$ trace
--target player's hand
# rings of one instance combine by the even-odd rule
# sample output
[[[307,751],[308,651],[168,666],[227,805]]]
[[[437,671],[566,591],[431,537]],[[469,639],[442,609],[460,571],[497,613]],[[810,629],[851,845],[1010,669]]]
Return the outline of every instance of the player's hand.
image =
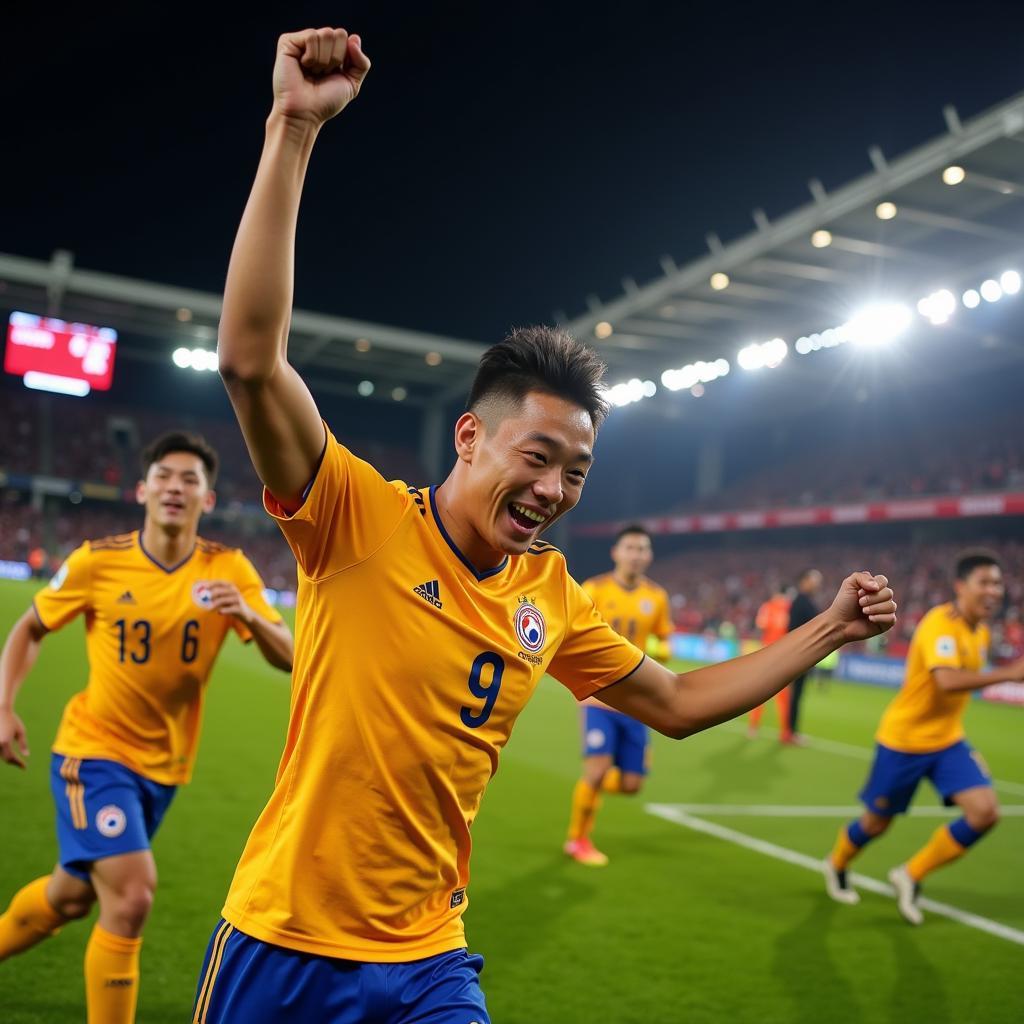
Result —
[[[274,110],[287,118],[310,122],[317,128],[336,115],[358,95],[362,83],[370,68],[370,61],[362,51],[360,36],[348,34],[345,29],[324,28],[285,34],[279,38],[273,76]]]
[[[251,622],[254,616],[254,612],[244,599],[237,586],[230,581],[217,580],[209,582],[208,586],[212,609],[222,614],[234,616],[247,625]]]
[[[896,621],[896,604],[892,590],[885,576],[863,571],[851,574],[843,582],[828,612],[842,631],[843,643],[864,640],[887,631]]]
[[[11,709],[0,709],[0,758],[7,763],[24,769],[26,765],[25,760],[29,755],[25,726],[19,716]]]

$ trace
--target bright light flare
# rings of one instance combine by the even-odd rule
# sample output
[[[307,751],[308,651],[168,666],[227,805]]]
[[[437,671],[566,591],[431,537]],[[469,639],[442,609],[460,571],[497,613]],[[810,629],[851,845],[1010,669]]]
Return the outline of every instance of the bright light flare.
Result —
[[[856,344],[867,345],[882,344],[890,342],[905,332],[912,322],[912,314],[909,308],[899,303],[882,303],[866,308],[853,317],[845,326],[844,332],[847,338]]]

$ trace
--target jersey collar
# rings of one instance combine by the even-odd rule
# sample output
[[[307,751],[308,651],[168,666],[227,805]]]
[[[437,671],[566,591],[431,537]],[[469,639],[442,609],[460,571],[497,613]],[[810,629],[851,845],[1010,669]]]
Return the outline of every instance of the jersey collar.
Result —
[[[170,574],[183,566],[190,560],[196,549],[195,544],[191,551],[182,559],[178,562],[170,566],[165,565],[155,557],[145,548],[142,537],[142,531],[137,531],[138,544],[141,551],[146,558],[164,572]]]
[[[473,575],[477,581],[482,581],[494,576],[506,568],[509,562],[508,554],[497,566],[480,573],[476,568],[457,546],[446,530],[437,508],[435,494],[438,485],[432,485],[429,489],[429,499],[433,520],[441,536],[451,550],[459,560]]]

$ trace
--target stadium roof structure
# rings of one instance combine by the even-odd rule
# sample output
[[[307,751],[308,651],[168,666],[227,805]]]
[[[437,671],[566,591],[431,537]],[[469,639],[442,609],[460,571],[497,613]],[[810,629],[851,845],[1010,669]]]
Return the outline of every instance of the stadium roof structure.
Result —
[[[851,323],[864,306],[899,303],[912,313],[920,299],[937,294],[955,310],[941,327],[932,327],[926,310],[905,325],[927,338],[929,358],[913,359],[914,378],[923,382],[956,373],[1015,366],[1024,359],[1024,344],[986,313],[992,296],[977,293],[984,280],[997,286],[1000,273],[1024,267],[1024,98],[1024,93],[963,123],[953,107],[944,108],[946,133],[893,160],[873,146],[868,153],[874,171],[830,193],[816,180],[809,181],[810,203],[776,220],[755,209],[753,232],[728,243],[708,233],[708,253],[681,266],[668,256],[662,258],[663,275],[643,285],[625,279],[623,295],[605,303],[591,296],[587,312],[563,324],[595,346],[609,365],[609,380],[666,392],[663,372],[702,362],[736,371],[739,352],[748,345],[784,340],[784,370],[771,371],[774,387],[744,388],[744,403],[771,402],[776,415],[787,398],[801,407],[830,398],[822,382],[837,365],[816,352],[849,339]],[[170,360],[174,348],[213,350],[222,296],[78,268],[71,253],[59,249],[48,262],[0,253],[0,294],[6,306],[119,329],[118,358],[156,363]],[[372,400],[401,401],[435,412],[464,396],[484,344],[297,309],[292,316],[290,355],[316,391],[356,396],[363,381],[374,382]],[[691,371],[676,387],[690,389],[696,371]]]
[[[75,267],[72,253],[59,249],[49,262],[0,253],[0,300],[9,307],[77,322],[116,328],[119,334],[117,359],[167,364],[170,372],[183,372],[170,365],[175,348],[214,351],[222,297],[217,294],[170,286]],[[484,346],[474,342],[297,309],[292,314],[289,355],[316,391],[356,397],[362,380],[374,381],[374,391],[365,398],[393,402],[396,388],[404,389],[400,399],[410,405],[430,406],[464,397]]]
[[[997,295],[991,285],[977,293],[983,281],[999,283],[1000,274],[1009,270],[1007,294],[1019,289],[1024,255],[1024,94],[1019,95],[963,123],[952,105],[944,109],[946,133],[893,160],[873,146],[868,152],[873,171],[830,193],[818,180],[809,181],[810,202],[775,221],[755,209],[753,231],[727,244],[709,232],[706,254],[680,267],[671,257],[662,257],[663,275],[641,286],[626,278],[622,295],[605,303],[591,296],[587,312],[564,322],[571,331],[595,345],[609,365],[611,385],[632,378],[636,391],[644,378],[663,392],[662,372],[702,361],[727,360],[734,371],[741,348],[781,337],[789,350],[772,397],[789,392],[806,407],[809,393],[821,384],[828,361],[816,352],[850,339],[822,333],[856,319],[858,308],[875,303],[901,303],[906,325],[934,357],[913,360],[914,377],[924,381],[945,374],[1020,364],[1024,345],[986,314]],[[941,327],[928,322],[945,318],[920,300],[938,293],[938,311],[949,315]],[[694,371],[673,382],[679,389],[693,385]]]

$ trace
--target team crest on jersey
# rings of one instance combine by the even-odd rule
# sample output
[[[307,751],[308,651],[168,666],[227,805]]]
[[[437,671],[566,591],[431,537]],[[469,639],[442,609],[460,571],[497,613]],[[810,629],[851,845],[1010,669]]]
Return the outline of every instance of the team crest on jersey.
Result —
[[[957,653],[956,641],[953,636],[945,635],[939,637],[936,642],[936,654],[940,657],[947,658],[952,657]]]
[[[65,561],[52,578],[49,583],[50,589],[57,591],[61,588],[68,575],[69,569],[68,563]]]
[[[536,653],[543,648],[546,637],[546,625],[543,615],[537,606],[530,601],[524,598],[517,608],[514,618],[514,624],[517,637],[523,648],[529,652]]]
[[[202,581],[195,583],[192,589],[192,598],[196,605],[208,611],[212,606],[212,598],[209,583]]]
[[[643,614],[650,614],[653,610],[653,603],[647,599],[643,599],[640,603],[640,609]]]
[[[125,831],[127,819],[124,811],[116,805],[106,805],[97,812],[96,819],[96,827],[103,836],[109,838],[115,838],[119,836]]]

